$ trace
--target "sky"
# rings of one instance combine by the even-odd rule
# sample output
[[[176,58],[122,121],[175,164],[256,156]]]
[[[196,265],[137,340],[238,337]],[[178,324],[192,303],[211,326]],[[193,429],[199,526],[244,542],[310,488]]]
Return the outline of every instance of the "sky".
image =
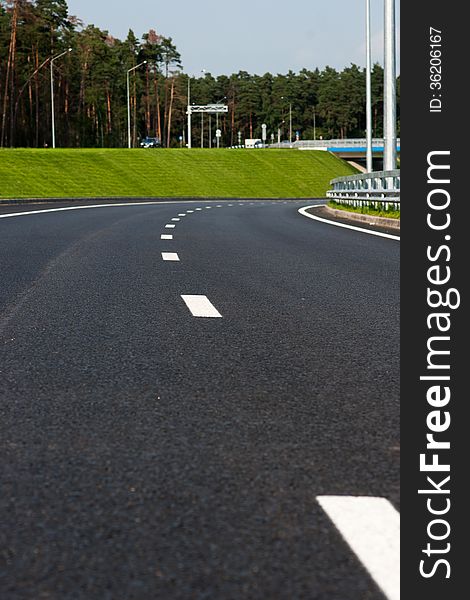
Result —
[[[172,38],[181,56],[185,72],[197,77],[204,70],[214,75],[235,73],[242,70],[252,74],[297,72],[304,68],[311,70],[328,66],[340,69],[353,63],[365,67],[365,0],[172,0],[68,0],[69,14],[79,16],[86,25],[91,24],[106,30],[115,37],[123,40],[131,28],[139,39],[148,29],[155,29],[157,33]],[[371,0],[372,61],[383,64],[383,0]],[[397,2],[397,29],[399,24],[399,2]],[[399,67],[399,46],[397,42],[397,70]]]

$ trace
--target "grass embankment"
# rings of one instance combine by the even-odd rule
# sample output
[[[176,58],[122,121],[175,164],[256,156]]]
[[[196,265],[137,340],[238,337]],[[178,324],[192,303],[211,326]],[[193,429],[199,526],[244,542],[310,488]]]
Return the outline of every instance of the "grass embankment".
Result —
[[[300,197],[324,197],[332,178],[356,172],[347,163],[326,152],[303,152],[290,150],[178,149],[6,149],[0,151],[0,198],[109,197],[118,196],[141,197]]]
[[[349,212],[353,212],[357,213],[370,215],[378,217],[386,217],[391,218],[400,219],[400,211],[392,209],[387,210],[381,209],[376,208],[372,205],[361,207],[357,207],[346,205],[344,205],[334,201],[329,201],[328,206],[335,209],[342,210]]]

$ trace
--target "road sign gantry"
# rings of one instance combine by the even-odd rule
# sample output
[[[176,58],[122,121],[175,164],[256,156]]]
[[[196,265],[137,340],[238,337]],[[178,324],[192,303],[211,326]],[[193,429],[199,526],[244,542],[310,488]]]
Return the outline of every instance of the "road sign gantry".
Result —
[[[193,113],[212,114],[219,114],[228,113],[228,105],[220,104],[194,105],[188,105],[186,113],[188,116],[188,148],[191,148],[191,116]]]

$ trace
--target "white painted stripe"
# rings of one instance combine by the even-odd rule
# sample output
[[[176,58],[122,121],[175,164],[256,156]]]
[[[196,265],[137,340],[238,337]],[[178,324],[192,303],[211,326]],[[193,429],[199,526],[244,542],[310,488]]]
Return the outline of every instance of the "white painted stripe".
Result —
[[[400,237],[394,235],[371,230],[365,229],[355,226],[337,222],[325,219],[311,214],[307,212],[308,209],[320,207],[324,205],[310,205],[302,208],[298,210],[299,213],[306,217],[338,227],[341,227],[357,231],[368,234],[400,241]]]
[[[179,222],[180,220],[180,218],[172,218],[171,221],[174,222]]]
[[[317,500],[323,509],[389,600],[399,600],[400,596],[400,514],[386,498],[371,497],[333,496],[318,496]]]
[[[194,209],[197,211],[199,211],[203,210],[203,209],[199,207],[199,208]]]
[[[156,201],[115,203],[88,205],[72,206],[48,209],[42,209],[30,211],[26,211],[3,214],[0,214],[0,218],[6,218],[26,216],[30,215],[48,213],[68,211],[91,209],[99,208],[118,207],[140,206],[151,205],[156,206],[156,205],[179,204],[185,204],[189,203],[193,204],[197,202],[197,200],[193,201],[184,200],[186,201]],[[67,198],[62,201],[67,202]]]
[[[178,261],[180,260],[179,257],[177,253],[169,252],[163,252],[161,253],[163,261]]]
[[[190,214],[195,212],[192,210],[188,210],[187,213]]]
[[[217,208],[221,208],[223,206],[219,204],[220,205],[216,205]]]
[[[180,213],[179,212],[178,217],[185,217],[186,215],[186,213]]]
[[[162,234],[160,237],[161,240],[173,240],[173,235],[169,234]]]
[[[213,207],[209,206],[204,207],[207,209],[211,209]]]
[[[234,205],[232,204],[228,204],[229,207],[232,207]]]
[[[176,227],[176,225],[174,224],[167,224],[166,223],[165,228],[171,229]]]
[[[212,304],[206,296],[202,295],[181,295],[181,297],[186,304],[193,316],[198,317],[217,318],[221,318],[222,316]]]

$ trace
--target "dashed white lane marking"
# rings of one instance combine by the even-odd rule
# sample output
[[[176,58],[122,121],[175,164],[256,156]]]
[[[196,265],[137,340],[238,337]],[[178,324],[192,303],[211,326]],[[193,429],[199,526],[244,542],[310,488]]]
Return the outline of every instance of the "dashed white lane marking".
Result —
[[[169,252],[163,252],[161,253],[163,261],[180,261],[179,257],[177,253]]]
[[[204,210],[201,208],[197,208],[194,210],[199,211]]]
[[[187,213],[190,214],[195,212],[192,210],[188,210]]]
[[[331,496],[318,496],[317,500],[323,509],[389,600],[399,600],[400,596],[400,514],[386,498],[371,497]]]
[[[213,207],[209,206],[204,207],[207,209],[211,209]]]
[[[171,221],[175,222],[179,222],[180,220],[180,218],[172,218]]]
[[[160,237],[161,240],[173,240],[173,235],[169,234],[162,234]]]
[[[194,317],[215,318],[221,318],[222,316],[213,305],[206,296],[202,295],[181,295],[181,297]]]
[[[221,204],[215,206],[218,208],[224,207],[222,206],[224,205],[219,205]]]
[[[232,204],[228,204],[229,207],[232,207],[234,205]]]
[[[179,212],[178,217],[185,217],[186,215],[186,213],[180,213]]]
[[[325,219],[309,213],[307,209],[318,208],[323,205],[311,205],[299,209],[298,212],[304,216],[309,218],[335,226],[349,229],[357,231],[371,235],[392,239],[400,241],[400,237],[395,235],[380,232],[362,228],[338,222]]]
[[[167,224],[166,223],[165,228],[170,229],[174,228],[177,226],[174,224]]]

